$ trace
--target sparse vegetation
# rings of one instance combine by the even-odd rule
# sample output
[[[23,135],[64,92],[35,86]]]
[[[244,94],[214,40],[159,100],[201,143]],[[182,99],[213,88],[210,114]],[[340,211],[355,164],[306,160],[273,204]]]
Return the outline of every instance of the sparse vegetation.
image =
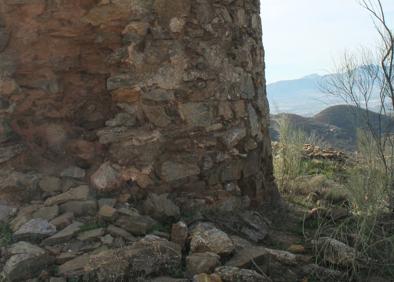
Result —
[[[275,173],[280,188],[285,198],[301,207],[311,210],[313,207],[317,211],[314,217],[306,216],[302,226],[306,241],[317,241],[321,238],[328,237],[339,241],[356,250],[352,263],[346,266],[327,263],[326,259],[327,253],[325,248],[315,248],[316,261],[332,269],[344,271],[350,281],[358,281],[377,274],[383,277],[392,277],[394,273],[394,219],[390,213],[389,206],[390,192],[388,184],[392,180],[386,170],[372,137],[365,131],[359,130],[358,136],[359,146],[353,161],[349,161],[345,164],[329,160],[308,160],[303,155],[303,143],[312,140],[305,133],[289,125],[288,121],[282,121],[279,129],[281,133],[279,142],[275,151]],[[305,234],[305,229],[313,231]]]
[[[12,242],[12,231],[8,225],[1,223],[0,224],[0,247],[4,247],[8,245]]]
[[[153,228],[149,231],[154,232],[159,232],[170,233],[171,227],[171,225],[169,224],[157,223],[157,224],[153,226]]]
[[[95,220],[88,222],[84,224],[79,228],[79,232],[84,232],[89,231],[100,228],[106,227],[106,224],[103,222]]]
[[[353,128],[357,136],[358,145],[354,163],[346,167],[346,176],[342,181],[347,201],[348,216],[339,220],[325,219],[321,220],[314,237],[315,242],[323,237],[333,238],[353,248],[354,253],[349,264],[341,269],[347,271],[347,280],[352,281],[369,281],[370,277],[394,277],[394,151],[393,124],[390,113],[394,110],[394,86],[393,82],[394,60],[394,43],[392,30],[388,27],[383,6],[380,0],[360,0],[361,4],[371,15],[381,40],[381,48],[375,50],[361,49],[360,53],[346,53],[335,71],[336,75],[327,76],[328,80],[324,81],[323,89],[328,93],[341,97],[345,102],[358,110],[348,122],[352,126],[352,120],[356,120],[364,126]],[[316,248],[316,258],[324,262],[327,255],[327,249]],[[367,110],[372,108],[376,109],[376,114]],[[329,264],[333,269],[339,266]]]
[[[274,164],[275,170],[275,174],[279,188],[283,193],[286,189],[290,191],[294,189],[294,182],[301,174],[303,165],[302,154],[302,147],[307,143],[307,139],[304,133],[300,130],[292,127],[287,117],[284,117],[278,120],[279,142],[276,147],[276,156]]]

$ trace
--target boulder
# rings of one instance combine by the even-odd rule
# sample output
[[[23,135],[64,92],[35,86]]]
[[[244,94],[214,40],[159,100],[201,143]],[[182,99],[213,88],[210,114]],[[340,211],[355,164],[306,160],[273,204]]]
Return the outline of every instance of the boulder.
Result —
[[[11,220],[10,222],[10,226],[11,228],[14,232],[18,230],[22,225],[26,223],[30,220],[32,219],[32,214],[36,211],[42,206],[39,205],[30,205],[20,209],[16,217]]]
[[[119,212],[121,214],[117,220],[116,219],[115,225],[119,226],[123,228],[134,235],[144,235],[148,233],[157,223],[155,220],[148,216],[140,215],[137,210],[131,209],[120,209]]]
[[[260,265],[265,264],[268,262],[268,252],[265,247],[259,246],[252,246],[244,248],[241,250],[237,250],[234,255],[226,264],[226,266],[243,268],[247,268],[251,266],[252,262],[252,261]]]
[[[99,217],[106,220],[110,220],[114,219],[116,214],[117,214],[117,210],[111,206],[105,205],[100,208],[98,213]]]
[[[97,228],[97,229],[86,231],[79,234],[78,233],[77,239],[81,241],[87,241],[91,240],[98,239],[104,235],[105,233],[105,229],[103,228]]]
[[[51,245],[60,244],[64,243],[68,241],[79,232],[81,227],[83,224],[75,221],[70,225],[65,228],[52,236],[46,239],[42,242],[45,245]]]
[[[126,276],[130,279],[138,277],[142,275],[169,274],[181,268],[181,263],[182,255],[180,246],[176,244],[155,236],[149,235],[138,241],[132,245],[123,248],[104,251],[90,257],[89,262],[85,268],[85,272],[90,273],[95,273],[98,281],[113,281],[122,278]]]
[[[324,260],[329,263],[342,266],[349,266],[353,264],[356,257],[356,250],[353,248],[335,239],[327,237],[320,237],[317,241],[313,242],[319,253]]]
[[[270,278],[265,275],[264,276],[260,274],[253,270],[247,269],[242,269],[235,267],[223,266],[223,267],[216,268],[215,273],[220,276],[223,282],[273,282]]]
[[[4,196],[4,192],[6,196],[9,192],[13,197],[18,197],[19,200],[24,200],[26,201],[31,199],[32,193],[36,192],[37,183],[40,177],[40,175],[35,172],[31,171],[24,172],[16,171],[13,169],[8,169],[3,166],[0,172],[0,191]],[[0,123],[0,140],[2,132],[1,134],[2,129]],[[1,199],[4,200],[4,198]]]
[[[292,266],[296,266],[302,259],[303,258],[300,254],[299,256],[294,254],[287,251],[271,249],[270,248],[266,248],[266,250],[268,254],[270,257],[271,258],[279,262],[284,265]]]
[[[201,223],[193,229],[191,237],[190,248],[192,253],[201,252],[211,252],[215,253],[219,255],[228,255],[233,252],[235,247],[232,241],[228,235],[224,232],[209,224]]]
[[[148,196],[144,203],[144,212],[159,221],[177,220],[180,216],[180,208],[176,205],[168,198],[168,194],[163,194],[159,195],[152,193],[148,195]]]
[[[111,246],[113,244],[114,240],[114,238],[109,234],[106,235],[100,238],[101,242],[105,245]]]
[[[192,281],[195,282],[223,282],[219,275],[215,274],[210,274],[202,273],[194,276]]]
[[[47,206],[50,206],[57,205],[65,203],[69,201],[78,201],[87,200],[89,195],[89,187],[86,185],[81,185],[81,186],[74,188],[71,189],[66,192],[63,193],[56,196],[51,197],[47,199],[46,200],[44,204]]]
[[[284,274],[284,269],[290,273],[292,273],[289,268],[309,261],[310,257],[300,255],[296,255],[287,251],[271,249],[260,246],[247,246],[241,247],[236,250],[234,256],[224,265],[231,267],[245,268],[249,268],[256,264],[262,267],[262,269],[270,269],[271,272],[274,272],[275,266],[281,270],[277,271],[278,275]]]
[[[18,241],[20,240],[35,241],[43,239],[52,235],[56,233],[56,227],[52,224],[50,224],[47,220],[41,219],[32,219],[23,225],[14,233],[13,238]]]
[[[89,258],[90,258],[88,254],[84,254],[82,255],[77,257],[73,259],[66,262],[59,266],[58,272],[61,276],[70,277],[76,277],[85,273],[84,269],[89,262]]]
[[[54,260],[47,252],[39,247],[26,242],[18,242],[10,247],[8,251],[12,255],[7,261],[3,269],[3,274],[8,281],[25,281],[36,276],[43,270],[48,268],[48,267]]]
[[[55,205],[53,206],[47,207],[43,207],[38,210],[32,214],[32,218],[39,218],[44,219],[49,221],[53,219],[59,215],[59,206]]]
[[[74,219],[74,213],[70,212],[66,212],[68,213],[64,213],[50,221],[51,224],[55,225],[58,230],[60,230],[66,227],[71,224],[73,219]]]
[[[88,200],[84,201],[73,201],[67,202],[61,205],[59,210],[63,213],[72,213],[76,216],[85,216],[89,215],[92,216],[96,215],[97,211],[97,204],[96,200]]]
[[[41,191],[51,193],[61,192],[62,190],[62,184],[61,179],[57,178],[58,177],[46,176],[40,180],[38,185],[41,190]]]
[[[186,266],[187,272],[194,275],[194,274],[207,273],[212,273],[217,266],[220,265],[220,256],[214,253],[208,252],[204,252],[206,253],[194,253],[190,255],[186,258]]]
[[[109,225],[107,228],[107,232],[113,236],[116,237],[120,237],[128,241],[137,241],[137,239],[131,234],[125,230],[121,228],[117,227],[113,225]]]
[[[62,171],[61,174],[62,177],[66,177],[78,179],[82,179],[86,176],[86,172],[85,170],[75,166],[71,166]]]
[[[251,211],[241,211],[237,213],[232,212],[220,213],[216,213],[209,216],[219,225],[232,230],[237,231],[241,235],[247,239],[252,242],[258,243],[264,240],[268,234],[269,226],[268,220],[263,217],[260,213]]]
[[[91,177],[91,182],[96,189],[100,192],[110,192],[117,189],[122,185],[123,181],[121,173],[109,162],[104,162],[98,169]]]
[[[171,232],[171,240],[179,245],[183,248],[185,246],[188,235],[188,228],[186,224],[183,222],[181,221],[177,223],[172,225]]]
[[[301,254],[305,253],[305,247],[303,245],[297,244],[292,244],[292,246],[291,244],[287,250],[292,253],[297,254]]]

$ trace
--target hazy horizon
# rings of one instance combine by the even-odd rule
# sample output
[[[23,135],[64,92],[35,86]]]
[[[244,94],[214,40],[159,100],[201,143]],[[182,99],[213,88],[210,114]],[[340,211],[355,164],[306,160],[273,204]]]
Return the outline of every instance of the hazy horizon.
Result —
[[[332,0],[328,1],[318,0],[261,0],[263,28],[263,38],[266,54],[266,74],[268,84],[276,81],[297,79],[314,73],[325,74],[332,70],[333,62],[337,59],[346,51],[351,51],[363,46],[372,47],[377,46],[378,37],[370,15],[358,4],[357,0]],[[394,0],[383,0],[387,19],[392,27],[394,21]]]

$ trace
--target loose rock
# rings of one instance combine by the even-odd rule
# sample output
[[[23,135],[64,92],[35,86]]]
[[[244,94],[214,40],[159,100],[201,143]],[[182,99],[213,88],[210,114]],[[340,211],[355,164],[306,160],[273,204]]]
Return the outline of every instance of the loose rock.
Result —
[[[125,230],[121,228],[117,227],[113,225],[109,225],[107,228],[107,232],[113,236],[118,237],[120,237],[128,241],[137,241],[137,239],[131,234]]]
[[[120,226],[134,235],[144,235],[148,233],[157,223],[155,220],[148,216],[145,216],[141,215],[136,211],[129,211],[129,213],[125,215],[122,215],[116,220],[115,225]]]
[[[72,212],[75,216],[87,216],[85,215],[95,216],[97,212],[97,202],[94,200],[88,200],[86,201],[72,201],[65,203],[60,206],[60,211],[64,213],[68,213]]]
[[[64,243],[68,241],[75,235],[80,231],[80,228],[83,224],[79,222],[75,222],[73,223],[54,235],[44,240],[43,243],[45,245],[52,245]]]
[[[332,238],[326,237],[321,237],[315,242],[315,245],[318,249],[324,260],[330,263],[343,266],[347,266],[352,265],[356,257],[356,250],[353,248],[339,241]]]
[[[78,179],[82,179],[84,178],[86,174],[85,170],[82,169],[78,167],[74,166],[67,168],[66,169],[62,171],[61,176],[64,177],[68,177]]]
[[[33,213],[32,218],[39,218],[44,219],[49,221],[53,219],[58,216],[59,212],[59,206],[55,205],[54,206],[48,207],[44,207]]]
[[[42,178],[39,183],[39,186],[40,188],[43,192],[54,193],[62,191],[62,184],[61,179],[60,179],[56,177],[49,176]]]
[[[89,195],[89,187],[85,185],[81,185],[81,186],[74,188],[73,188],[66,192],[53,197],[48,198],[45,202],[46,207],[47,206],[51,206],[61,204],[69,201],[73,201],[78,200],[76,201],[83,200],[87,200]]]
[[[265,265],[268,261],[268,253],[265,247],[259,246],[251,246],[238,251],[235,254],[226,264],[226,266],[236,267],[243,268],[247,268],[251,266],[252,262],[254,262],[260,265]]]
[[[164,194],[158,195],[153,193],[148,195],[148,197],[144,203],[144,209],[145,213],[151,216],[155,219],[159,221],[163,221],[174,220],[179,219],[180,215],[180,210],[178,206],[173,203],[169,198],[168,200],[168,194]]]
[[[177,223],[172,225],[171,234],[171,240],[179,245],[183,248],[185,246],[188,235],[188,229],[187,225],[183,222],[179,222]]]
[[[35,241],[43,239],[52,235],[56,233],[56,227],[52,224],[50,224],[47,220],[41,219],[32,219],[23,225],[15,232],[13,236],[15,240],[20,240]]]
[[[130,277],[140,277],[141,273],[147,275],[151,275],[157,273],[169,273],[175,269],[179,269],[181,266],[181,260],[182,256],[180,247],[173,243],[155,236],[146,236],[146,237],[132,245],[124,248],[106,251],[100,253],[96,255],[91,256],[88,265],[85,267],[85,271],[89,273],[94,272],[97,276],[99,281],[107,281],[111,279],[120,279],[127,274]]]
[[[14,214],[15,214],[17,209],[10,206],[0,204],[0,223],[3,222],[8,222],[9,218]]]
[[[91,181],[95,188],[100,192],[110,192],[120,187],[121,186],[123,181],[120,172],[116,169],[108,162],[102,164],[99,168],[91,177]]]
[[[74,213],[70,212],[67,212],[55,218],[51,221],[49,222],[54,225],[55,225],[58,230],[60,230],[71,224],[74,217]]]
[[[96,239],[100,238],[101,237],[105,234],[105,229],[103,228],[99,228],[97,229],[86,231],[81,233],[77,236],[78,240],[85,241]]]
[[[101,218],[108,220],[110,220],[114,219],[115,215],[116,215],[117,211],[116,209],[107,205],[105,205],[101,207],[98,214]]]
[[[235,267],[231,267],[225,266],[224,267],[220,267],[215,270],[215,273],[219,275],[223,281],[224,282],[272,282],[272,280],[265,275],[266,276],[264,276],[260,274],[255,271],[247,269],[240,269]]]
[[[36,246],[26,242],[18,242],[10,247],[9,251],[12,255],[7,261],[4,267],[3,272],[4,276],[10,281],[25,281],[30,278],[32,278],[39,274],[43,269],[47,269],[49,265],[53,262],[53,258],[48,255],[46,251]]]
[[[187,271],[191,274],[210,273],[212,273],[216,267],[220,264],[220,256],[214,253],[207,252],[205,253],[194,253],[190,255],[186,258],[186,267]]]
[[[218,229],[207,224],[198,224],[192,232],[190,246],[192,253],[199,252],[211,252],[215,253],[219,255],[227,255],[231,254],[234,250],[234,245],[232,241],[226,233]]]

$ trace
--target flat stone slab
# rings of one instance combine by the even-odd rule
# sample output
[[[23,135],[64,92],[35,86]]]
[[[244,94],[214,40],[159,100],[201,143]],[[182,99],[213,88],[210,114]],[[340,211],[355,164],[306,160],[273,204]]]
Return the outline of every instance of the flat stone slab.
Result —
[[[251,263],[253,261],[259,264],[263,264],[267,261],[269,253],[268,252],[265,247],[257,246],[250,246],[252,247],[248,247],[236,252],[234,256],[226,263],[226,266],[244,268],[248,267]]]
[[[97,239],[101,237],[105,234],[105,229],[103,228],[98,228],[96,229],[87,231],[80,233],[77,237],[77,239],[81,241],[85,241]]]
[[[88,199],[89,193],[89,187],[86,185],[81,185],[81,186],[74,188],[73,188],[66,192],[53,197],[48,198],[45,202],[45,206],[50,206],[57,205],[65,203],[69,201],[83,201]]]
[[[64,243],[68,241],[76,234],[80,231],[80,228],[83,224],[79,222],[75,221],[70,225],[65,228],[59,232],[50,237],[46,239],[42,242],[44,245],[53,245],[60,244]]]
[[[42,270],[47,269],[50,264],[54,261],[53,257],[49,256],[47,252],[39,247],[26,242],[18,242],[10,247],[9,251],[12,255],[7,261],[4,267],[3,271],[3,275],[6,277],[7,281],[25,281],[30,278],[37,276]]]
[[[56,227],[52,224],[50,224],[47,220],[41,219],[33,219],[24,224],[15,232],[13,236],[15,240],[20,241],[18,240],[35,241],[40,240],[50,236],[56,233]]]

